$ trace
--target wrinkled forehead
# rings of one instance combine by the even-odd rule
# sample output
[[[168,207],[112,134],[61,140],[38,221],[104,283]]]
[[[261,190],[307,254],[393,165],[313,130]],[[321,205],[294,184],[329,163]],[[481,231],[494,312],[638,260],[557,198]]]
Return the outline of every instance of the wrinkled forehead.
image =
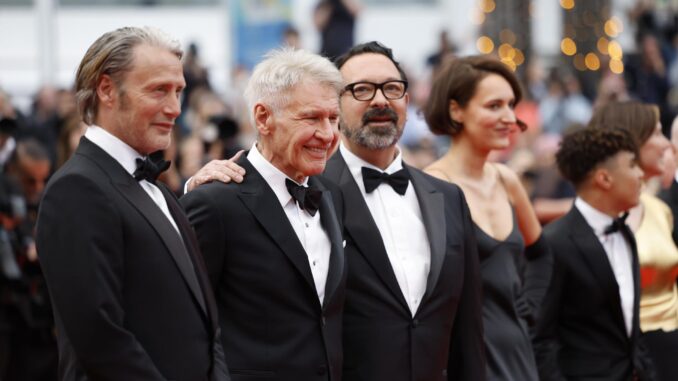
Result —
[[[312,80],[304,80],[304,81],[292,87],[282,94],[283,103],[279,105],[282,109],[304,110],[319,109],[330,111],[338,109],[339,93],[335,86],[331,84]]]

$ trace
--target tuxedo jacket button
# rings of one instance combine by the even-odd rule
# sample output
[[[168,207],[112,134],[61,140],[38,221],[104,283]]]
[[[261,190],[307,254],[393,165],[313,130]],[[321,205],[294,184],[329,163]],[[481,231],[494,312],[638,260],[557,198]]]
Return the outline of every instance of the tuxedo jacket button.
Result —
[[[416,328],[419,324],[419,320],[418,319],[414,319],[411,324],[412,326],[412,328]]]

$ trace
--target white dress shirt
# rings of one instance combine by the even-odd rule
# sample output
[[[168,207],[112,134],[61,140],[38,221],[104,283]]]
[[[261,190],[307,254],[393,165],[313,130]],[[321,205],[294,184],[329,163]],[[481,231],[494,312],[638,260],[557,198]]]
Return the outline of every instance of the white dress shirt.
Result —
[[[101,127],[93,125],[86,129],[85,137],[102,149],[112,157],[132,176],[137,167],[136,158],[144,158],[139,153],[127,144]],[[178,233],[180,232],[168,208],[167,203],[162,193],[158,187],[145,180],[141,180],[139,183],[142,188],[151,198],[160,209]]]
[[[618,285],[623,315],[627,333],[630,338],[632,327],[634,298],[634,283],[632,265],[632,250],[629,243],[619,231],[609,234],[605,234],[604,230],[613,222],[613,218],[608,215],[601,212],[593,207],[578,196],[575,200],[575,205],[598,238],[605,251]]]
[[[327,233],[322,226],[320,218],[320,211],[313,216],[298,206],[287,189],[285,181],[288,177],[263,157],[254,143],[254,145],[246,157],[263,178],[274,192],[294,230],[307,255],[319,299],[322,306],[324,298],[326,281],[328,273],[331,248],[331,243]],[[307,186],[308,179],[307,177],[301,185]]]
[[[425,292],[430,268],[430,246],[417,196],[411,181],[404,195],[400,195],[387,183],[381,183],[372,193],[366,193],[362,173],[362,167],[366,167],[389,174],[394,173],[403,168],[400,151],[392,163],[384,171],[358,157],[341,144],[340,151],[364,198],[374,220],[380,232],[390,262],[401,290],[408,304],[412,316],[414,316]]]

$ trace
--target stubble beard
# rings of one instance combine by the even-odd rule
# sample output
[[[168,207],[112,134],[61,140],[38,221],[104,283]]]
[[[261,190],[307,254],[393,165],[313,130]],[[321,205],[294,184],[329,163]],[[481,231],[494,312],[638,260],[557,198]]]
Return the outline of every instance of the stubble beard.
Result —
[[[349,127],[345,124],[341,122],[341,132],[347,139],[360,146],[372,150],[382,150],[394,146],[400,138],[403,132],[404,128],[398,128],[398,117],[393,113],[393,119],[389,125],[384,127],[372,127],[369,123],[369,116],[367,113],[363,116],[360,127]]]

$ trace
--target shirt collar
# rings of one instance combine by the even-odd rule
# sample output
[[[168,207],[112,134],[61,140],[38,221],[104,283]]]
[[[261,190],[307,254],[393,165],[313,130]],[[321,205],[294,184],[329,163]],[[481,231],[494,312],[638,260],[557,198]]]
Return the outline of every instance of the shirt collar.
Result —
[[[575,200],[574,205],[575,205],[591,228],[594,230],[595,234],[599,236],[604,235],[605,230],[613,221],[612,217],[596,209],[578,196]]]
[[[281,204],[284,208],[292,198],[284,181],[289,178],[289,177],[268,161],[263,156],[258,149],[255,141],[247,156],[247,158],[253,166],[259,173],[273,191]],[[308,181],[308,176],[301,185],[307,186]]]
[[[102,149],[117,161],[132,176],[137,167],[136,160],[138,158],[142,158],[142,155],[123,141],[103,128],[96,125],[92,125],[87,128],[84,136]]]
[[[384,172],[388,174],[392,174],[402,169],[403,168],[402,155],[400,149],[397,150],[397,154],[395,158],[388,167],[384,170],[364,160],[353,153],[341,141],[339,149],[349,169],[353,176],[360,185],[362,182],[362,167],[367,167],[376,170],[380,172]]]

